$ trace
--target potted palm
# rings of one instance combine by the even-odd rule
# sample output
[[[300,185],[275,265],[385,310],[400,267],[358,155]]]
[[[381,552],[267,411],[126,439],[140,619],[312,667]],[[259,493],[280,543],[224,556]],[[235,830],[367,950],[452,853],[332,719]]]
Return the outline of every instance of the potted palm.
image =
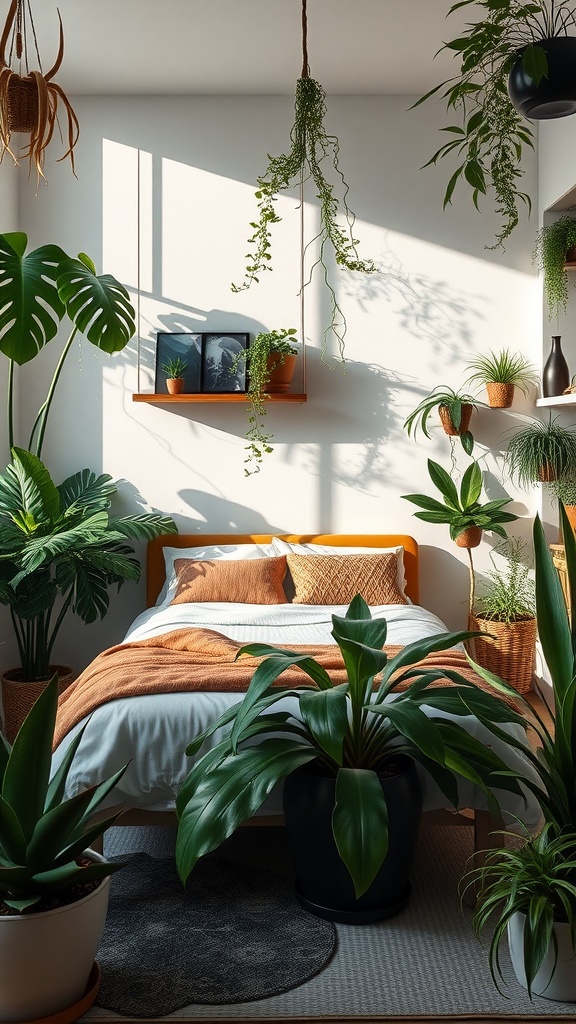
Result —
[[[520,354],[511,353],[509,349],[504,349],[498,352],[491,351],[487,354],[479,356],[469,363],[469,368],[473,371],[466,380],[466,384],[475,383],[485,387],[488,399],[488,403],[491,408],[509,408],[512,404],[516,386],[526,395],[529,388],[539,385],[539,377],[536,370],[527,358]]]
[[[266,414],[266,398],[268,394],[285,393],[290,389],[299,350],[295,328],[259,332],[248,347],[235,355],[229,372],[233,375],[237,372],[239,364],[244,362],[247,368],[248,382],[247,391],[249,428],[247,432],[248,445],[246,447],[245,474],[250,475],[259,471],[264,454],[270,454],[273,450],[270,444],[272,434],[264,430],[263,418]]]
[[[557,418],[550,415],[547,421],[533,420],[528,426],[513,433],[509,440],[504,459],[505,466],[511,478],[515,480],[520,487],[527,488],[538,482],[550,483],[563,475],[568,469],[576,464],[576,432],[570,427],[561,426]]]
[[[437,409],[439,417],[445,432],[452,437],[458,436],[466,453],[470,455],[473,449],[473,437],[468,428],[473,410],[477,408],[480,403],[467,393],[456,391],[446,386],[437,386],[429,395],[424,398],[405,420],[404,425],[409,437],[414,432],[415,437],[419,426],[426,437],[430,440],[430,435],[428,431],[428,420],[433,410]]]
[[[482,474],[478,463],[474,460],[463,474],[459,490],[448,473],[437,463],[429,459],[427,464],[430,477],[442,496],[442,502],[423,494],[402,495],[405,499],[419,506],[423,510],[413,514],[424,522],[443,524],[449,525],[450,537],[457,546],[470,549],[479,545],[483,530],[491,531],[504,538],[506,534],[503,524],[512,522],[518,518],[515,514],[503,511],[504,507],[511,502],[510,498],[497,499],[482,505],[479,500],[482,490]]]
[[[161,368],[166,376],[166,387],[169,394],[179,394],[183,392],[185,381],[184,375],[188,364],[182,357],[176,357],[166,361]]]
[[[480,633],[469,644],[474,657],[481,665],[505,680],[521,693],[528,693],[531,687],[533,673],[537,628],[535,610],[534,584],[528,572],[525,557],[525,545],[520,538],[509,537],[489,553],[494,569],[488,572],[476,597],[476,607],[471,612],[469,628]],[[497,569],[494,557],[496,553],[503,555],[506,561],[504,568]]]
[[[492,192],[501,225],[492,248],[501,247],[518,223],[520,204],[531,210],[531,197],[521,189],[523,150],[534,145],[534,135],[525,118],[536,119],[565,116],[576,110],[576,93],[572,70],[576,46],[576,39],[569,34],[576,24],[573,0],[543,0],[535,5],[519,0],[459,0],[448,9],[451,14],[471,5],[480,18],[467,24],[457,37],[446,42],[442,48],[450,50],[459,67],[455,74],[435,87],[418,100],[415,106],[440,92],[449,113],[456,112],[459,122],[445,127],[450,137],[433,155],[425,166],[435,165],[439,160],[456,156],[459,162],[451,173],[444,197],[444,206],[450,203],[459,181],[471,188],[474,205],[478,208],[480,196]]]
[[[501,768],[501,758],[455,723],[442,717],[441,709],[465,715],[478,711],[500,722],[518,718],[513,711],[457,672],[448,672],[453,686],[436,685],[445,672],[422,659],[455,646],[470,633],[445,633],[409,644],[392,657],[383,648],[388,630],[385,620],[373,618],[361,595],[356,595],[344,616],[332,615],[332,634],[340,651],[342,670],[334,682],[322,663],[306,653],[285,650],[258,643],[242,647],[237,654],[261,658],[244,698],[189,744],[188,755],[198,754],[206,737],[227,725],[225,738],[195,762],[177,797],[178,827],[175,862],[184,882],[199,858],[217,846],[260,807],[273,787],[284,779],[284,811],[293,849],[301,903],[317,915],[351,923],[381,919],[401,910],[409,900],[409,872],[420,819],[421,796],[413,761],[422,763],[455,807],[458,801],[456,776],[473,779],[485,790],[490,807],[494,807],[493,785],[518,792],[518,781]],[[277,679],[286,669],[299,668],[308,678],[300,686],[278,686]],[[272,711],[275,704],[292,696],[292,710]]]
[[[0,1019],[4,1021],[52,1019],[53,1015],[64,1013],[67,1021],[77,1020],[94,1001],[99,987],[99,969],[94,960],[104,927],[108,903],[110,876],[123,865],[109,862],[89,848],[117,818],[117,813],[94,821],[94,814],[125,772],[126,765],[107,780],[70,798],[64,799],[66,781],[83,734],[82,729],[72,741],[56,774],[50,779],[53,735],[58,701],[57,682],[55,677],[39,696],[22,725],[11,748],[0,733],[0,821]]]
[[[14,447],[12,461],[0,478],[0,602],[9,608],[21,661],[21,665],[4,673],[2,687],[6,734],[11,741],[35,699],[58,668],[51,663],[54,644],[67,613],[75,613],[85,624],[104,617],[109,607],[108,589],[140,578],[140,565],[130,541],[147,540],[175,529],[172,518],[154,513],[115,516],[110,512],[112,498],[118,488],[109,475],[98,476],[86,469],[73,475],[57,487],[43,463],[33,453]],[[66,669],[59,672],[61,690],[71,681],[71,672]]]
[[[567,213],[550,223],[542,226],[538,233],[532,258],[544,275],[544,288],[547,299],[549,319],[553,319],[566,312],[568,296],[568,277],[565,264],[576,258],[576,217]]]

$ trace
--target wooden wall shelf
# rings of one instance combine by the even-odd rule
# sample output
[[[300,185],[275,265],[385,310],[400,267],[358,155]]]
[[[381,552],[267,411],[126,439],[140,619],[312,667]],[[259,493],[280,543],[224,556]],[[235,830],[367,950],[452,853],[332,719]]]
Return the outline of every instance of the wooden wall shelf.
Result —
[[[229,394],[215,393],[202,393],[171,395],[163,393],[133,393],[132,401],[153,404],[171,404],[194,403],[214,404],[219,403],[246,404],[248,400],[246,393],[233,393]],[[272,394],[267,397],[266,401],[270,403],[285,403],[302,404],[307,401],[307,393],[290,393],[288,394]]]

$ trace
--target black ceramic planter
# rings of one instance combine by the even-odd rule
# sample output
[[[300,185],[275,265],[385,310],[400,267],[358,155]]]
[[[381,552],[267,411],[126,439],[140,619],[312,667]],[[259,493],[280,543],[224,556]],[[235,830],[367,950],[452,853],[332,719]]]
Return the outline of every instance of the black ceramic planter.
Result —
[[[294,771],[285,779],[283,794],[285,820],[296,870],[296,890],[299,901],[303,907],[317,916],[340,923],[363,924],[391,917],[405,908],[409,902],[411,891],[409,878],[416,846],[422,810],[422,793],[414,761],[405,754],[398,758],[398,774],[380,779],[386,797],[389,819],[389,852],[379,872],[366,894],[357,899],[351,877],[339,855],[332,832],[332,814],[335,802],[335,778],[320,775],[313,762]]]
[[[509,74],[508,91],[512,104],[517,111],[525,117],[533,120],[558,118],[576,113],[576,36],[559,36],[542,40],[537,43],[546,53],[548,64],[548,75],[537,85],[523,68],[520,55]]]

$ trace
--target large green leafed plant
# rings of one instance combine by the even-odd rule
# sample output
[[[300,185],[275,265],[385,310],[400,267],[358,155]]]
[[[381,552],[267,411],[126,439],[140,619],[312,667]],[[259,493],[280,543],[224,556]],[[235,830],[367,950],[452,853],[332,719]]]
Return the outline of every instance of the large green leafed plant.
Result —
[[[416,664],[430,653],[447,650],[474,634],[444,633],[409,644],[391,658],[383,648],[388,633],[385,619],[373,619],[365,601],[357,594],[344,617],[334,615],[332,635],[341,652],[347,676],[345,684],[334,684],[321,664],[310,656],[258,643],[246,645],[237,652],[264,658],[255,672],[245,697],[190,743],[186,753],[196,755],[207,738],[225,725],[229,734],[196,762],[177,797],[178,828],[176,858],[180,878],[186,880],[198,859],[216,847],[259,808],[274,786],[298,767],[314,760],[322,772],[336,779],[337,812],[333,817],[333,833],[339,853],[353,880],[357,897],[367,891],[389,849],[386,801],[377,777],[402,751],[419,761],[429,772],[450,803],[457,807],[457,776],[473,781],[487,793],[490,806],[495,809],[494,785],[520,794],[518,780],[504,775],[506,768],[499,756],[455,722],[442,717],[442,712],[464,717],[481,709],[483,717],[502,724],[518,719],[513,710],[452,669],[442,670]],[[299,688],[274,685],[284,669],[298,667],[308,678]],[[297,699],[294,713],[270,710],[288,695]],[[446,677],[454,686],[437,684]]]

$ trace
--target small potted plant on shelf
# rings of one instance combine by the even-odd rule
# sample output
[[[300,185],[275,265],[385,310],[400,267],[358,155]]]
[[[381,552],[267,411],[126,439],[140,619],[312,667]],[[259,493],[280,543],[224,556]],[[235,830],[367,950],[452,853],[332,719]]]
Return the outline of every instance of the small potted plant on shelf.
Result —
[[[512,404],[516,386],[526,395],[529,388],[539,386],[539,376],[535,368],[526,357],[520,354],[511,353],[509,349],[504,349],[498,352],[491,351],[485,355],[480,355],[469,363],[469,368],[473,371],[466,380],[466,384],[478,383],[486,388],[489,406],[493,408],[509,408]]]
[[[236,373],[240,362],[246,362],[248,383],[247,390],[249,428],[247,432],[247,454],[245,469],[246,476],[258,472],[264,455],[271,453],[273,449],[270,444],[272,434],[264,430],[263,419],[266,414],[265,402],[268,394],[287,393],[291,384],[299,351],[295,328],[258,333],[247,348],[236,354],[230,369],[231,374]]]
[[[572,466],[569,471],[551,484],[551,490],[560,503],[564,508],[568,520],[574,532],[576,532],[576,467]]]
[[[185,381],[184,376],[187,366],[187,361],[180,357],[175,357],[167,360],[161,367],[166,376],[166,386],[168,393],[173,395],[183,393]]]
[[[527,693],[531,688],[533,672],[537,629],[535,613],[534,583],[528,572],[525,556],[525,545],[521,538],[509,537],[489,553],[494,569],[487,574],[476,596],[476,607],[471,610],[469,628],[485,635],[476,637],[469,643],[472,655],[483,667],[501,677],[521,693]],[[497,569],[494,557],[496,553],[505,556],[506,564],[503,569]]]
[[[195,762],[177,797],[178,828],[175,863],[184,882],[200,857],[214,849],[262,805],[273,786],[284,779],[284,812],[294,854],[301,901],[313,914],[354,924],[386,917],[403,910],[409,899],[409,873],[419,825],[422,798],[413,760],[420,761],[455,806],[458,800],[456,777],[475,778],[494,808],[493,785],[519,792],[517,779],[498,768],[502,758],[458,725],[434,714],[448,699],[455,715],[477,713],[500,722],[516,718],[514,711],[456,671],[450,671],[451,687],[429,685],[442,678],[445,652],[469,636],[468,632],[444,633],[408,644],[392,657],[383,648],[387,633],[386,620],[373,618],[362,596],[356,594],[344,617],[332,615],[332,635],[341,653],[321,662],[302,652],[293,652],[257,642],[240,648],[236,657],[253,656],[260,660],[244,698],[195,739],[186,750],[190,756],[199,753],[205,739],[224,726],[229,727],[224,739]],[[295,698],[293,712],[270,710],[289,695]],[[276,681],[286,669],[297,679],[292,685],[279,686]],[[421,661],[441,651],[443,660]]]
[[[12,749],[0,733],[0,783],[1,789],[0,858],[0,1021],[49,1020],[63,1012],[70,1022],[83,1014],[96,998],[100,974],[94,958],[104,929],[111,875],[123,865],[109,862],[89,848],[118,817],[117,813],[95,820],[93,815],[123,775],[126,764],[109,779],[70,798],[64,798],[66,782],[84,730],[78,731],[55,775],[50,780],[53,738],[58,698],[57,680],[55,676],[35,702],[18,732]]]
[[[421,494],[402,495],[405,499],[419,506],[423,511],[415,512],[414,516],[426,522],[449,525],[450,536],[457,546],[470,549],[479,545],[483,530],[491,531],[504,538],[506,534],[503,524],[512,522],[518,518],[515,514],[503,511],[504,507],[511,502],[510,498],[497,499],[482,505],[479,500],[482,490],[482,473],[477,462],[473,461],[464,472],[459,490],[450,475],[437,463],[430,459],[427,464],[430,478],[441,494],[443,501]]]
[[[552,319],[566,312],[568,296],[568,276],[566,270],[566,263],[576,261],[576,217],[566,213],[551,223],[543,226],[538,233],[533,258],[544,275],[544,288],[547,300],[549,318]]]
[[[470,455],[473,449],[473,437],[468,428],[473,410],[477,408],[480,403],[467,393],[458,392],[446,386],[437,386],[427,397],[423,399],[406,419],[404,425],[409,437],[414,432],[415,437],[419,425],[426,438],[431,439],[428,430],[428,420],[433,410],[437,409],[444,431],[449,435],[454,437],[458,436],[466,453]]]
[[[527,488],[538,482],[549,483],[561,477],[568,469],[576,464],[576,433],[573,428],[562,426],[551,413],[547,421],[533,420],[528,426],[513,433],[508,443],[504,458],[504,464],[511,478],[515,480],[520,487]]]
[[[471,885],[477,895],[472,923],[475,934],[481,940],[485,929],[491,929],[489,960],[492,979],[500,992],[498,981],[503,979],[499,956],[499,947],[506,933],[514,973],[519,982],[529,993],[560,1001],[576,1001],[576,957],[575,946],[576,924],[576,833],[572,831],[558,831],[549,821],[537,836],[532,837],[525,829],[519,844],[519,835],[506,831],[498,832],[510,845],[487,851],[484,864],[471,869],[463,879],[462,896]]]

